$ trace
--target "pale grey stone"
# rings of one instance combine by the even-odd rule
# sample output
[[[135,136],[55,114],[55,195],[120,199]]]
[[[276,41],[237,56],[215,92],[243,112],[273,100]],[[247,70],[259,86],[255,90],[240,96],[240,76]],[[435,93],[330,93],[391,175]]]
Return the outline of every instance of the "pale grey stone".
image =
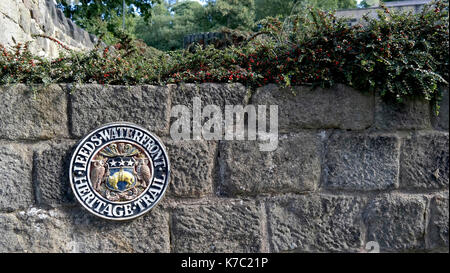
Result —
[[[28,87],[22,84],[4,86],[0,87],[0,123],[0,137],[6,139],[48,139],[58,137],[68,137],[67,104],[66,93],[57,85],[51,85],[46,87],[38,86]]]
[[[220,145],[220,168],[221,179],[223,179],[222,185],[220,185],[219,191],[229,195],[256,195],[264,193],[302,192],[315,190],[319,182],[321,170],[320,153],[321,146],[319,136],[317,133],[302,132],[302,133],[281,136],[279,140],[277,149],[271,152],[260,151],[259,141],[222,141]]]
[[[402,147],[400,169],[400,187],[408,189],[448,189],[449,181],[449,136],[447,132],[419,132],[404,139]]]
[[[2,0],[4,1],[0,1],[0,13],[4,14],[9,20],[11,20],[16,23],[19,21],[19,6],[17,1],[6,1]]]
[[[94,46],[94,45],[91,40],[88,32],[82,29],[80,29],[81,31],[81,35],[83,43],[86,47],[91,48]]]
[[[34,3],[32,2],[34,1],[28,0],[22,0],[23,3],[25,7],[29,10],[34,9],[32,8],[36,8],[36,4]]]
[[[38,205],[56,205],[73,204],[75,199],[70,187],[69,176],[69,167],[72,153],[75,146],[75,141],[65,141],[63,142],[54,142],[39,148],[35,151],[33,156],[34,162],[34,170],[35,174],[34,181],[36,189],[36,197]]]
[[[447,193],[434,196],[431,201],[430,210],[430,221],[428,225],[429,235],[429,244],[428,248],[433,249],[441,250],[445,252],[449,252],[449,197]]]
[[[375,190],[392,189],[398,187],[400,143],[399,139],[394,135],[381,135],[365,134],[345,132],[341,133],[337,132],[330,136],[326,146],[324,178],[324,186],[330,189],[357,190]]]
[[[56,58],[64,49],[54,44],[48,45],[39,38],[34,38],[29,34],[36,34],[36,23],[45,33],[45,34],[58,39],[65,44],[73,45],[74,49],[78,49],[93,48],[90,39],[86,40],[80,34],[81,29],[68,19],[64,15],[62,11],[58,9],[53,1],[43,1],[45,0],[35,1],[26,0],[18,1],[8,1],[4,0],[0,2],[0,24],[3,28],[0,28],[0,40],[4,45],[13,46],[17,43],[24,43],[28,41],[38,40],[29,45],[30,51],[45,57]],[[70,37],[73,38],[79,42],[74,43]]]
[[[41,13],[38,7],[37,6],[33,6],[30,10],[30,15],[32,19],[34,19],[37,24],[40,24],[44,22],[44,18]]]
[[[28,148],[20,144],[10,144],[0,143],[0,212],[5,211],[7,212],[25,208],[33,204],[34,202],[34,197],[32,183],[32,172],[31,153]]]
[[[30,31],[31,35],[36,35],[41,33],[41,30],[38,24],[33,22],[32,22],[30,27]]]
[[[346,86],[339,84],[332,88],[328,89],[317,88],[315,89],[305,86],[295,86],[291,88],[282,88],[276,85],[270,84],[257,89],[256,93],[252,97],[252,104],[259,105],[278,105],[279,119],[279,128],[280,132],[292,132],[298,129],[319,128],[323,129],[330,128],[361,130],[371,126],[374,118],[374,95],[358,91]]]
[[[9,17],[0,12],[0,38],[1,44],[5,46],[6,48],[10,47],[14,47],[17,43],[25,43],[30,38],[28,34],[26,34],[16,21],[11,20]],[[0,1],[0,2],[4,2],[5,1]]]
[[[173,252],[200,252],[204,253],[215,252],[261,252],[262,240],[261,221],[261,213],[257,206],[252,202],[245,202],[238,200],[223,200],[219,201],[211,201],[205,204],[197,205],[178,205],[173,212],[172,244]]]
[[[46,14],[44,18],[43,19],[43,27],[44,32],[48,35],[54,35],[55,29],[55,25],[53,23],[52,18],[48,15],[50,14]],[[59,33],[58,31],[56,34]]]
[[[423,196],[414,195],[387,194],[376,198],[369,202],[364,211],[363,217],[367,230],[367,241],[374,241],[379,244],[381,252],[402,251],[416,251],[424,248],[425,220],[425,214],[426,202]]]
[[[69,32],[68,30],[68,35],[75,40],[79,40],[79,36],[78,38],[76,31],[77,33],[77,28],[75,24],[72,20],[66,18],[65,20],[68,26]]]
[[[71,92],[71,132],[75,137],[80,137],[86,134],[90,131],[105,123],[111,122],[126,121],[134,123],[143,127],[156,134],[161,135],[168,133],[169,117],[169,92],[170,86],[119,86],[92,84],[84,84],[80,86],[66,86]]]
[[[167,148],[167,150],[171,166],[170,182],[168,191],[168,195],[182,197],[199,197],[212,194],[213,182],[213,177],[212,177],[216,151],[216,145],[213,141],[208,142],[203,140],[198,140],[180,141],[168,140],[163,142]]]
[[[364,235],[360,219],[362,209],[364,205],[364,200],[358,197],[342,196],[334,196],[309,194],[307,195],[288,195],[268,198],[266,203],[267,211],[268,231],[270,235],[270,242],[271,252],[280,252],[294,250],[300,252],[354,252],[362,247]]]
[[[377,96],[376,98],[375,113],[375,121],[374,128],[384,130],[393,130],[426,129],[431,128],[431,123],[430,106],[429,102],[422,99],[406,99],[400,103],[398,102],[386,101]]]
[[[21,26],[25,33],[30,33],[31,22],[31,18],[30,11],[23,6],[21,4],[19,7],[19,16],[20,14],[19,21],[19,25]]]
[[[0,253],[7,253],[24,252],[26,246],[21,242],[21,237],[18,233],[17,225],[19,225],[17,220],[13,214],[6,214],[0,213],[0,231],[1,229],[0,238]]]
[[[58,27],[65,33],[68,35],[70,35],[70,28],[68,22],[61,9],[55,8],[57,7],[52,6],[51,9],[51,13],[53,21],[54,24]]]

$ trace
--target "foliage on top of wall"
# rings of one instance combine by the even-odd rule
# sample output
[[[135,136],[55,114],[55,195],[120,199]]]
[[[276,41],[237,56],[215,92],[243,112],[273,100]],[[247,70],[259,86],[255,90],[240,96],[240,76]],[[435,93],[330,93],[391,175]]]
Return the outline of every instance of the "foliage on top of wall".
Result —
[[[283,22],[273,17],[261,21],[261,30],[239,44],[233,44],[225,48],[216,48],[212,45],[206,47],[198,46],[193,50],[180,50],[164,53],[150,49],[124,35],[121,43],[102,48],[99,44],[90,52],[76,52],[68,50],[58,58],[51,60],[41,58],[30,53],[27,44],[17,44],[14,48],[8,49],[0,45],[0,84],[25,83],[89,83],[134,85],[139,84],[159,84],[185,82],[238,82],[255,87],[270,83],[282,84],[287,86],[308,84],[315,86],[330,87],[337,83],[345,84],[362,91],[378,92],[381,97],[401,101],[407,97],[417,97],[436,102],[440,95],[438,85],[448,85],[449,40],[448,17],[448,1],[438,1],[424,7],[423,12],[416,14],[390,11],[386,8],[380,10],[378,19],[365,18],[362,24],[349,26],[347,20],[336,18],[333,14],[310,8],[307,13],[289,16]]]

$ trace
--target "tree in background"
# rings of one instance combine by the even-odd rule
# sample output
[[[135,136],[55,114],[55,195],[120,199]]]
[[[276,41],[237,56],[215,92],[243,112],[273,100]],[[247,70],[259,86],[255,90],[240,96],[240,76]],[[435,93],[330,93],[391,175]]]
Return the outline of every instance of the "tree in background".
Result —
[[[255,0],[208,0],[205,9],[206,9],[209,27],[212,30],[217,30],[224,27],[229,29],[246,30],[251,30],[255,25]]]
[[[306,7],[310,6],[319,8],[325,10],[332,10],[352,8],[357,8],[357,0],[255,0],[256,12],[256,20],[258,21],[267,17],[278,17],[284,18],[292,14],[304,11]]]
[[[115,38],[122,27],[122,22],[124,13],[123,6],[125,1],[125,21],[126,28],[124,31],[129,34],[133,34],[135,26],[134,17],[138,15],[146,20],[150,18],[152,14],[152,7],[156,4],[161,2],[163,0],[88,0],[66,1],[58,0],[57,4],[63,11],[66,17],[70,18],[78,25],[91,33],[102,37],[105,42],[110,43],[115,42]]]
[[[191,1],[167,1],[154,6],[152,18],[147,21],[143,18],[138,18],[135,30],[136,37],[141,39],[148,45],[161,50],[173,50],[182,48],[183,42],[183,37],[188,34],[207,31],[209,26],[206,21],[206,12],[203,6],[197,2]]]
[[[125,33],[132,37],[142,39],[146,44],[161,50],[173,50],[182,48],[184,36],[200,32],[215,32],[225,28],[233,30],[248,31],[257,30],[257,21],[269,17],[279,17],[284,18],[294,13],[304,12],[308,6],[320,8],[326,10],[333,10],[347,8],[356,8],[357,0],[205,0],[203,5],[196,1],[188,0],[125,0],[126,6],[126,26]],[[102,37],[103,41],[109,44],[115,43],[122,32],[123,0],[79,0],[77,5],[72,1],[59,0],[59,7],[63,9],[66,16],[70,18],[77,24],[89,32]]]
[[[161,50],[173,50],[182,48],[183,44],[183,37],[192,33],[219,31],[222,28],[245,30],[252,30],[255,24],[255,9],[254,0],[224,0],[206,1],[205,5],[202,5],[196,1],[180,1],[170,0],[154,6],[152,18],[148,21],[142,19],[138,19],[135,31],[136,37],[144,40],[146,44]]]

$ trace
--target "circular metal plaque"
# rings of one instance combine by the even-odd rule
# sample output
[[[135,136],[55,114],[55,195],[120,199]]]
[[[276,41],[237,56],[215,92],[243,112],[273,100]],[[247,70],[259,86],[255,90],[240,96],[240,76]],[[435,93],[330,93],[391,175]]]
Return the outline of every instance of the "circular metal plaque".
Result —
[[[70,183],[77,200],[90,212],[100,217],[113,220],[128,220],[142,215],[150,210],[162,197],[169,183],[170,167],[169,159],[164,146],[160,140],[150,132],[132,123],[122,122],[118,123],[110,123],[94,130],[81,140],[73,153],[70,164]]]

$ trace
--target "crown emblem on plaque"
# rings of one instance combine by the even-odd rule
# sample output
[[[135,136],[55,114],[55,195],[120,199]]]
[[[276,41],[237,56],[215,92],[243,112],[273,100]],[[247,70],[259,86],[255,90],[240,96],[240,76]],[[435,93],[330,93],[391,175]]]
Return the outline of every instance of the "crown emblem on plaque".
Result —
[[[124,156],[128,157],[133,156],[139,153],[139,150],[134,147],[130,144],[121,143],[115,144],[117,143],[113,143],[104,148],[100,153],[102,155],[106,157],[111,157]]]

